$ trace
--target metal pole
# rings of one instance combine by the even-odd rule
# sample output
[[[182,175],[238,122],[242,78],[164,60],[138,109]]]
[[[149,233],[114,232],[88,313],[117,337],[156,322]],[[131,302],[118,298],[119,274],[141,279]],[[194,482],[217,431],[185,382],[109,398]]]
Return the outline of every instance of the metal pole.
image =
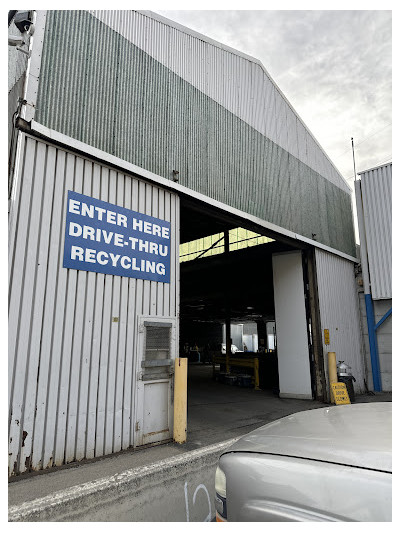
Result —
[[[352,147],[353,161],[354,177],[355,181],[356,179],[356,169],[355,160],[354,143],[353,138],[351,138]]]
[[[385,321],[392,313],[392,308],[390,308],[374,327],[376,331],[381,325],[385,322]]]
[[[226,284],[225,289],[225,315],[226,351],[226,372],[230,373],[230,368],[229,361],[231,354],[231,318],[230,299],[228,282],[225,281]],[[226,261],[226,266],[228,266],[229,256],[229,232],[227,229],[224,233],[224,254]]]
[[[373,382],[374,390],[378,392],[382,391],[381,386],[380,368],[378,348],[376,335],[375,324],[375,317],[373,303],[372,299],[371,294],[365,294],[365,299],[367,320],[369,341],[371,360],[372,373],[373,377]]]
[[[257,356],[254,360],[254,370],[255,386],[255,390],[261,390],[259,386],[259,360]]]

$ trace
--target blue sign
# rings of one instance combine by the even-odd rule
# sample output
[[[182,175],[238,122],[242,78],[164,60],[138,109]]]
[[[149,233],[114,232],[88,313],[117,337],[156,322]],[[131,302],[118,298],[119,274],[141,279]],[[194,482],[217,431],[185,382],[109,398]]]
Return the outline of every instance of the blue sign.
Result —
[[[68,268],[167,283],[170,283],[170,223],[160,219],[140,213],[72,191],[68,191],[65,240],[63,267]]]

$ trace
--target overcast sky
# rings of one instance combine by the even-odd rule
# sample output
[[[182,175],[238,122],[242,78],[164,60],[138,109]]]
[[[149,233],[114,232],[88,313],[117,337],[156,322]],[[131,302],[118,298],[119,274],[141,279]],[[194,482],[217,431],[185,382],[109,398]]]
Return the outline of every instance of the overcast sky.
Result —
[[[259,59],[345,178],[352,186],[353,164],[350,138],[354,138],[356,157],[356,170],[361,171],[390,161],[392,156],[391,137],[391,76],[392,64],[391,41],[391,11],[300,11],[288,10],[282,11],[204,10],[200,11],[154,10],[166,17],[185,25],[218,41]]]
[[[353,190],[353,212],[356,213],[354,194],[354,171],[351,144],[353,136],[355,148],[356,172],[366,170],[392,160],[392,13],[382,2],[380,10],[339,10],[339,4],[336,10],[233,10],[153,10],[164,16],[240,51],[259,59]],[[359,242],[357,221],[355,217],[356,242]]]

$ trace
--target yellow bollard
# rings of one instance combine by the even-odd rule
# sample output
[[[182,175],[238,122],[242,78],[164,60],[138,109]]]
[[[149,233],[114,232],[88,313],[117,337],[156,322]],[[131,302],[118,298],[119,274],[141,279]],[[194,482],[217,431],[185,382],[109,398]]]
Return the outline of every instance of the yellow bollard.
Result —
[[[187,370],[188,358],[175,358],[174,401],[174,418],[173,437],[174,441],[180,444],[185,443],[187,438]]]
[[[328,352],[328,367],[329,383],[330,397],[330,401],[331,403],[335,403],[331,388],[331,383],[337,382],[337,374],[336,353],[334,352]]]

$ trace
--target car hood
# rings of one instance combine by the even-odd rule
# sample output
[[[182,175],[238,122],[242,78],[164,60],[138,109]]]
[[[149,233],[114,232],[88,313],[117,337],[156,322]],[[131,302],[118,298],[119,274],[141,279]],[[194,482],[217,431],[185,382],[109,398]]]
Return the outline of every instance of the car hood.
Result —
[[[379,402],[335,406],[299,412],[263,426],[241,438],[225,452],[244,452],[263,453],[288,456],[327,462],[388,472],[392,472],[392,445],[391,438],[392,406],[391,402]]]

